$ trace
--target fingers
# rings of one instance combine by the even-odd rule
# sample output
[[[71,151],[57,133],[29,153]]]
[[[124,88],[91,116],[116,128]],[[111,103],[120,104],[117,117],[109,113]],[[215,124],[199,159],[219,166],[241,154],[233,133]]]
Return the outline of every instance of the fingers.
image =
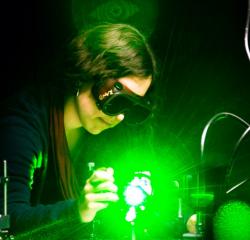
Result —
[[[116,193],[118,191],[118,187],[112,182],[108,181],[104,182],[100,182],[98,185],[94,185],[94,187],[91,183],[87,183],[84,188],[84,190],[85,194],[93,192],[93,193],[110,192]]]
[[[90,202],[88,206],[89,209],[92,209],[96,211],[99,211],[107,207],[108,205],[108,203],[94,202]]]
[[[80,201],[79,209],[81,217],[83,222],[88,222],[93,220],[97,212],[103,209],[108,207],[109,203],[115,202],[119,200],[117,193],[118,189],[114,182],[114,170],[111,168],[101,168],[96,170],[86,182],[83,191],[82,201]]]
[[[102,182],[108,181],[110,182],[114,182],[114,178],[113,173],[114,175],[114,170],[111,168],[99,168],[101,169],[97,169],[91,176],[87,181],[87,183],[89,183],[93,185],[97,185]]]
[[[118,198],[117,194],[118,188],[114,183],[114,178],[113,176],[114,172],[112,168],[103,168],[95,171],[90,178],[86,181],[86,186],[85,184],[84,191],[85,197],[87,201],[108,201],[113,202],[118,200]]]
[[[93,202],[107,202],[105,203],[112,202],[116,202],[118,199],[118,197],[116,193],[107,192],[105,193],[89,193],[85,195],[85,200],[90,203]]]

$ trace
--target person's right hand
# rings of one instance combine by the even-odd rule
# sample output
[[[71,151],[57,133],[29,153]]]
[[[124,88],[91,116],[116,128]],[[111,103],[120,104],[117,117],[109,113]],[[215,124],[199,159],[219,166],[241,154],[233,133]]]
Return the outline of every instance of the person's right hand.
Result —
[[[112,168],[100,168],[95,171],[87,180],[83,190],[83,194],[79,202],[79,210],[82,222],[90,222],[94,219],[97,212],[103,209],[108,207],[109,203],[115,202],[119,199],[117,194],[118,188],[114,183],[114,172]]]

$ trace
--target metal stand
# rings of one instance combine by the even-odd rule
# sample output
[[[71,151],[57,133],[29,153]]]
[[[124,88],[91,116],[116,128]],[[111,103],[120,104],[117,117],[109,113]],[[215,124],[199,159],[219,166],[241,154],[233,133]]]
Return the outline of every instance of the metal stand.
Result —
[[[97,221],[98,220],[94,219],[91,224],[92,226],[90,227],[92,227],[90,235],[90,240],[98,240],[98,238],[96,232],[96,227]],[[95,169],[95,162],[88,162],[87,167],[88,165],[88,169],[89,175],[90,176],[94,173]]]
[[[11,240],[15,238],[11,235],[10,235],[8,230],[10,226],[10,218],[8,214],[7,213],[7,187],[9,179],[8,180],[7,173],[7,162],[5,159],[3,162],[3,168],[4,176],[0,178],[0,182],[1,186],[3,183],[3,190],[4,194],[3,195],[4,200],[3,203],[3,215],[0,214],[0,240]]]
[[[135,226],[135,223],[133,222],[131,222],[131,240],[136,240]]]
[[[183,235],[183,239],[190,239],[190,238],[194,239],[205,240],[206,238],[206,231],[205,233],[206,226],[207,220],[206,222],[207,211],[208,207],[212,204],[214,198],[214,194],[212,193],[205,192],[203,193],[192,194],[191,197],[192,197],[195,210],[197,219],[196,224],[196,233],[191,234],[189,233],[184,233]]]

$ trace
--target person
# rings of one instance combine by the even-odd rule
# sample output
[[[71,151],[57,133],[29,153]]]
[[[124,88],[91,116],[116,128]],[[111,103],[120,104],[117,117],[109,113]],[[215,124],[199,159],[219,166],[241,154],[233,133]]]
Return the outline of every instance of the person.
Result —
[[[66,231],[80,225],[87,230],[94,220],[97,214],[119,199],[114,177],[114,171],[112,167],[101,167],[94,170],[88,160],[77,154],[78,150],[84,142],[85,131],[92,135],[97,135],[114,127],[123,122],[131,124],[138,124],[151,115],[152,103],[148,95],[155,80],[156,68],[156,61],[152,51],[144,36],[133,26],[126,24],[106,24],[98,25],[77,34],[68,45],[63,68],[55,69],[55,79],[44,83],[40,82],[25,88],[17,94],[6,99],[1,106],[0,127],[0,161],[6,160],[9,180],[8,187],[8,213],[10,217],[10,232],[20,238],[27,239],[54,239],[65,239],[67,235]],[[77,175],[77,164],[80,160],[83,166],[89,166],[85,176]],[[3,202],[3,194],[1,190],[1,202]],[[2,166],[0,174],[3,176]]]

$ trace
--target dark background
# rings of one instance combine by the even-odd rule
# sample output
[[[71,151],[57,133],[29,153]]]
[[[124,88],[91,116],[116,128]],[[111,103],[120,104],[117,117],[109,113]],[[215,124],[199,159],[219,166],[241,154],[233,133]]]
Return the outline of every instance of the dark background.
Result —
[[[158,100],[158,107],[153,124],[155,135],[154,139],[149,143],[153,148],[162,172],[171,172],[170,178],[179,178],[195,168],[200,159],[200,138],[205,125],[217,112],[230,112],[250,122],[250,61],[247,56],[244,45],[244,35],[247,13],[247,1],[223,0],[200,1],[196,0],[191,1],[159,0],[115,1],[53,0],[37,0],[35,1],[4,1],[1,6],[1,99],[11,95],[27,84],[38,81],[48,81],[44,72],[48,71],[61,48],[71,37],[79,27],[102,21],[122,22],[131,23],[140,29],[148,38],[157,56],[159,67],[159,75],[157,92]],[[244,129],[236,119],[225,119],[209,130],[206,148],[206,165],[209,169],[210,180],[215,183],[220,176],[224,177],[224,171],[220,172],[220,167],[229,165],[233,147]],[[248,175],[249,161],[248,145],[242,147],[243,158],[237,162],[233,175],[237,182],[239,175]],[[112,141],[112,135],[107,132],[102,135]],[[98,135],[97,140],[102,141]]]
[[[218,109],[228,107],[238,111],[244,115],[247,110],[245,105],[248,97],[249,73],[249,61],[245,52],[244,43],[244,32],[247,10],[247,1],[222,0],[218,2],[214,0],[203,2],[194,0],[178,2],[172,0],[166,1],[103,1],[65,0],[43,1],[38,0],[25,2],[13,1],[7,1],[1,5],[1,50],[2,80],[8,86],[0,89],[4,95],[10,93],[16,88],[30,81],[36,81],[37,70],[50,62],[64,43],[69,40],[72,34],[80,25],[84,26],[101,20],[129,22],[135,25],[148,36],[159,60],[161,86],[164,105],[171,114],[165,114],[164,121],[170,121],[172,117],[178,125],[177,117],[182,124],[184,119],[187,125],[186,111],[193,112],[198,108],[202,109],[210,115],[208,108]],[[131,4],[137,8],[131,10]],[[178,110],[178,117],[174,114]],[[78,10],[82,8],[82,12]]]
[[[158,158],[165,168],[169,169],[168,158],[175,171],[180,173],[195,166],[200,157],[200,139],[202,131],[209,119],[219,112],[230,112],[250,122],[250,83],[250,61],[247,56],[244,45],[244,35],[247,13],[247,1],[222,0],[218,1],[186,1],[163,0],[153,1],[134,0],[127,1],[119,0],[115,1],[53,0],[34,1],[5,1],[1,6],[1,98],[5,98],[24,86],[32,82],[51,80],[43,73],[48,73],[61,50],[79,28],[87,26],[93,23],[105,21],[130,23],[139,28],[147,37],[155,52],[158,61],[159,73],[157,93],[158,108],[153,126],[156,138],[151,142]],[[218,166],[220,161],[227,165],[232,148],[243,129],[230,124],[230,120],[223,120],[221,124],[215,129],[210,130],[208,139],[207,162],[209,166]],[[241,125],[235,120],[231,120],[232,124]],[[177,159],[176,164],[172,164],[172,159]]]
[[[37,76],[47,64],[51,62],[63,44],[68,41],[77,28],[96,22],[104,20],[113,21],[120,21],[134,24],[148,36],[159,61],[160,73],[159,85],[161,86],[161,97],[164,108],[160,121],[173,124],[179,129],[185,128],[190,129],[187,125],[202,124],[215,112],[222,110],[231,110],[245,118],[249,118],[248,110],[249,82],[249,63],[244,46],[244,32],[247,10],[247,1],[222,0],[218,2],[214,0],[203,2],[197,0],[177,2],[172,0],[166,1],[159,0],[155,1],[103,1],[65,0],[43,1],[37,0],[35,1],[7,1],[1,5],[1,66],[2,84],[1,91],[3,96],[13,92],[17,88],[29,82],[37,81]],[[136,6],[135,10],[131,9],[130,5]]]

